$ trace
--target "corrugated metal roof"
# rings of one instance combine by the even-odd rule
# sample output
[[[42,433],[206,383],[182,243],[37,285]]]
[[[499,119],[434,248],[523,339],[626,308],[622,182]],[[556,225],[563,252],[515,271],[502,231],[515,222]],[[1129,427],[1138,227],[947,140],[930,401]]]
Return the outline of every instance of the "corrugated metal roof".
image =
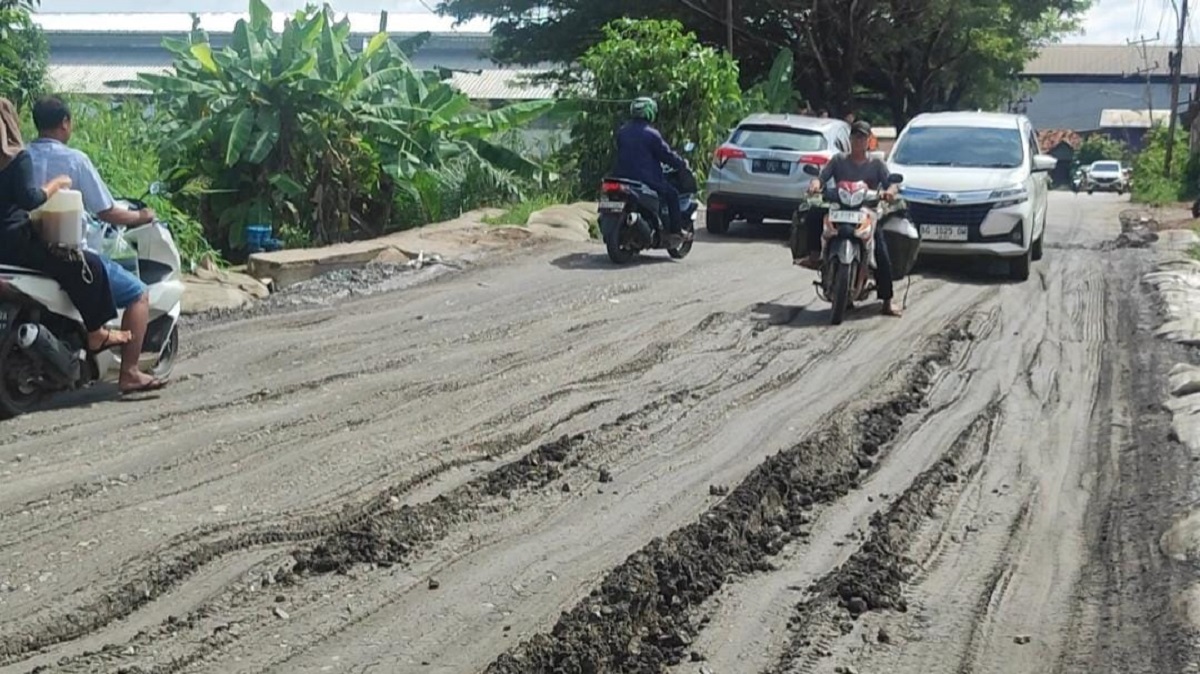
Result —
[[[472,73],[454,72],[450,84],[473,100],[539,100],[553,98],[555,91],[553,85],[528,83],[529,78],[544,71],[534,70],[505,70],[498,69]],[[135,81],[139,73],[163,73],[168,69],[140,66],[116,65],[78,65],[50,64],[49,77],[55,88],[61,92],[93,95],[104,94],[108,95],[141,93],[138,89],[127,86],[117,86],[112,83]]]
[[[1146,110],[1114,109],[1105,109],[1101,111],[1099,128],[1148,128],[1152,127],[1151,118],[1158,125],[1169,121],[1169,110],[1153,110],[1149,116]]]
[[[1159,66],[1152,74],[1164,76],[1168,74],[1168,55],[1170,48],[1163,46],[1146,46],[1147,59],[1143,60],[1141,47],[1135,46],[1095,45],[1051,45],[1042,48],[1036,57],[1026,65],[1023,74],[1030,76],[1071,75],[1114,76],[1135,76],[1140,68],[1153,66],[1157,62]],[[1200,66],[1200,46],[1184,47],[1184,57],[1182,71],[1184,75],[1195,76]]]

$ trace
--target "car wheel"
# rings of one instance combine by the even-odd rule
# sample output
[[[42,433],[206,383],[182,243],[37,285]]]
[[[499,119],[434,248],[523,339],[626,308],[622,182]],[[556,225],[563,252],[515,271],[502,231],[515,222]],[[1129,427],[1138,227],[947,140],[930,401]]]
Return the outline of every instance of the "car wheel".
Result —
[[[1032,252],[1032,247],[1019,257],[1010,259],[1010,278],[1015,281],[1023,282],[1028,280],[1031,272]]]
[[[1039,261],[1043,258],[1044,254],[1043,239],[1044,241],[1044,231],[1043,234],[1040,236],[1033,242],[1030,255],[1032,261]]]
[[[730,218],[727,211],[714,211],[710,209],[706,214],[706,228],[709,233],[716,235],[726,235],[730,227]]]
[[[1092,189],[1088,189],[1087,192],[1088,195],[1092,195],[1094,194],[1094,190]]]

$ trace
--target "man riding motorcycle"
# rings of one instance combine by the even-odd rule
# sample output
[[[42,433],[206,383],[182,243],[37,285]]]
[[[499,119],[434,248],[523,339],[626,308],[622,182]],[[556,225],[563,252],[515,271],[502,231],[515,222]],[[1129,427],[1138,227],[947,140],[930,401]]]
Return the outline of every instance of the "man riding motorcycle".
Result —
[[[869,124],[860,120],[853,123],[851,129],[851,152],[838,155],[824,166],[819,176],[811,181],[809,188],[810,194],[819,194],[828,182],[864,181],[872,191],[887,186],[890,173],[885,163],[878,159],[871,159],[867,153],[872,132]],[[893,286],[891,262],[882,227],[875,229],[874,244],[876,266],[874,272],[877,294],[883,303],[882,311],[884,315],[899,317],[902,313],[893,306]],[[820,217],[811,216],[805,219],[806,237],[809,253],[807,258],[795,260],[795,264],[812,269],[819,269],[821,265],[821,237],[823,221]],[[898,190],[898,185],[890,185],[882,195],[883,200],[890,202],[894,200]]]
[[[683,224],[678,191],[665,179],[662,167],[663,163],[680,171],[687,169],[688,163],[666,143],[659,131],[651,125],[657,116],[658,107],[655,101],[649,98],[638,98],[630,105],[630,118],[616,133],[617,151],[615,177],[641,182],[655,191],[668,208],[669,247],[676,248],[684,242]]]

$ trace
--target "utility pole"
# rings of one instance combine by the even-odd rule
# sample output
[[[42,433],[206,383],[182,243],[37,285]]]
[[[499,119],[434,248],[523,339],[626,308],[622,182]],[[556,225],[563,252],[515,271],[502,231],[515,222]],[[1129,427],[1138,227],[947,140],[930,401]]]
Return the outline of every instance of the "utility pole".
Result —
[[[1179,22],[1175,50],[1168,61],[1171,68],[1171,106],[1169,114],[1168,137],[1165,154],[1164,176],[1170,178],[1171,170],[1176,127],[1177,123],[1177,113],[1183,56],[1183,48],[1188,8],[1188,0],[1179,0]]]
[[[1139,46],[1143,63],[1143,67],[1137,70],[1136,74],[1140,76],[1145,74],[1146,80],[1146,91],[1147,113],[1149,121],[1153,126],[1152,73],[1160,67],[1158,61],[1154,62],[1153,66],[1149,66],[1149,58],[1147,49],[1147,45],[1151,43],[1156,42],[1160,39],[1160,35],[1157,31],[1155,37],[1148,39],[1143,36],[1138,40],[1127,40],[1128,46]]]
[[[732,58],[734,54],[734,21],[733,0],[726,0],[726,13],[727,35],[727,50]]]

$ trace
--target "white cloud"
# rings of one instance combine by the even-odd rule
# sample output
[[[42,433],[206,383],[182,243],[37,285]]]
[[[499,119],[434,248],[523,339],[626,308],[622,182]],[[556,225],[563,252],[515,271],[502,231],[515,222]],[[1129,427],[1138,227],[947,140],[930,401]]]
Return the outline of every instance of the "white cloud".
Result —
[[[1177,18],[1170,0],[1095,0],[1093,6],[1084,18],[1082,34],[1070,36],[1063,42],[1081,44],[1125,44],[1127,40],[1151,39],[1159,35],[1158,43],[1168,45],[1174,43],[1177,22]],[[1196,32],[1189,28],[1185,34],[1186,42],[1195,43]]]

